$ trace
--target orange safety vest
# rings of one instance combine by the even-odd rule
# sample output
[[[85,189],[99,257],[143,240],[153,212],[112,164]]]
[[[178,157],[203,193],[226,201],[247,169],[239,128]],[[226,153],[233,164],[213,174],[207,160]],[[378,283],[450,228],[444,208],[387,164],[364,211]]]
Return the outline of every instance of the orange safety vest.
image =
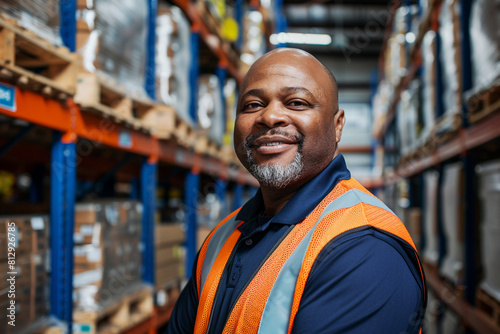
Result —
[[[305,219],[294,227],[269,256],[241,293],[229,315],[223,333],[291,333],[295,316],[297,312],[309,273],[319,253],[330,241],[344,233],[362,228],[375,228],[393,235],[401,241],[409,244],[413,248],[411,256],[415,257],[419,266],[424,286],[423,297],[425,301],[426,295],[423,271],[412,239],[402,223],[390,209],[355,180],[351,179],[339,182],[335,187]],[[234,220],[239,210],[236,210],[218,225],[206,239],[199,253],[196,274],[199,303],[195,324],[194,334],[202,334],[208,331],[217,290],[222,274],[240,236],[240,231],[236,228],[244,222]]]

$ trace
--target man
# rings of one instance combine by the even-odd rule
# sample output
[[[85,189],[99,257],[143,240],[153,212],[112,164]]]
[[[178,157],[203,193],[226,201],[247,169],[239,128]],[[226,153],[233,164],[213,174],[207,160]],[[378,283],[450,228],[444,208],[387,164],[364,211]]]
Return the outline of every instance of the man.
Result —
[[[345,121],[345,112],[338,107],[337,83],[331,72],[312,56],[304,51],[280,48],[266,54],[255,62],[241,84],[234,135],[235,150],[241,162],[259,181],[260,189],[252,199],[218,225],[205,241],[198,255],[193,275],[174,308],[167,333],[419,333],[425,306],[426,293],[419,261],[413,242],[401,223],[392,212],[351,177],[338,147]]]

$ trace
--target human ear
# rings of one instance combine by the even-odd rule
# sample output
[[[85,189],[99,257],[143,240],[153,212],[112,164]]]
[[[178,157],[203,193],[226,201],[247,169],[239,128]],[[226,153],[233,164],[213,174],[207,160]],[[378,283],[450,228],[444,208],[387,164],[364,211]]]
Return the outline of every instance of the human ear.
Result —
[[[344,110],[340,108],[334,116],[334,124],[335,128],[336,140],[337,144],[340,141],[344,125],[346,120]]]

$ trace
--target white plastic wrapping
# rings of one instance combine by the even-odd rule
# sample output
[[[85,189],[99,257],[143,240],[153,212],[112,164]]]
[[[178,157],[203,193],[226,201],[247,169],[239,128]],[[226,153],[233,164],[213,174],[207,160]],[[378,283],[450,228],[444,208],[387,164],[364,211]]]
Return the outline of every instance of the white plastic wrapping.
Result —
[[[471,58],[472,58],[473,82],[474,91],[479,91],[484,89],[491,85],[494,81],[500,82],[500,0],[477,0],[473,2],[471,13],[470,26]]]
[[[439,20],[439,32],[441,40],[440,57],[442,71],[443,95],[443,105],[445,114],[459,113],[461,111],[462,87],[462,71],[461,50],[460,1],[456,0],[445,0],[442,5]]]
[[[419,96],[418,96],[420,84],[418,80],[413,80],[410,85],[409,88],[401,93],[401,98],[399,106],[398,104],[397,123],[400,140],[400,152],[403,156],[408,154],[415,148],[417,140],[417,123],[419,103]]]
[[[251,66],[255,60],[256,60],[265,53],[266,47],[266,42],[263,36],[265,36],[264,31],[263,15],[258,11],[254,10],[245,11],[243,26],[243,45],[241,55],[241,60],[246,67]]]
[[[461,161],[456,163],[449,164],[444,167],[443,177],[443,181],[440,195],[443,201],[443,206],[442,217],[444,233],[446,240],[446,255],[441,265],[440,273],[445,277],[456,284],[462,284],[464,276],[465,249],[464,240],[464,217],[463,210],[464,206],[462,200],[464,198],[463,181],[463,169]]]
[[[198,129],[202,132],[205,132],[209,138],[210,138],[220,145],[222,144],[223,128],[224,127],[222,115],[223,115],[221,90],[218,77],[214,75],[201,75],[198,81],[198,99],[197,122]]]
[[[188,21],[180,9],[174,6],[168,7],[161,7],[157,18],[156,35],[156,97],[159,101],[175,107],[177,113],[183,120],[192,125],[193,122],[189,114],[190,89],[189,82],[189,74],[191,61],[190,44],[190,27]]]
[[[62,45],[62,42],[59,31],[60,23],[60,0],[2,0],[0,3],[0,14],[4,15],[17,21],[19,25],[35,33],[45,39],[56,45]]]
[[[436,81],[436,62],[437,58],[436,39],[436,33],[431,30],[426,33],[423,38],[422,45],[423,70],[422,81],[423,85],[422,90],[423,99],[422,103],[423,121],[423,126],[419,136],[421,141],[424,142],[429,138],[436,121],[437,110],[436,105],[437,98]]]
[[[496,160],[478,165],[476,171],[479,177],[479,194],[481,205],[481,258],[485,276],[480,286],[490,295],[500,302],[500,221],[498,217],[500,217],[500,160]]]
[[[424,173],[425,197],[423,220],[425,228],[425,244],[423,252],[423,257],[429,264],[437,264],[439,256],[439,244],[437,220],[437,207],[438,183],[439,173],[434,170],[430,170]]]
[[[95,2],[93,8],[79,8],[77,15],[81,22],[85,24],[88,32],[83,38],[79,37],[78,53],[82,55],[84,68],[88,71],[109,79],[124,87],[131,96],[146,97],[145,87],[145,81],[148,11],[147,2],[131,0],[100,0]],[[87,6],[92,5],[87,2]]]

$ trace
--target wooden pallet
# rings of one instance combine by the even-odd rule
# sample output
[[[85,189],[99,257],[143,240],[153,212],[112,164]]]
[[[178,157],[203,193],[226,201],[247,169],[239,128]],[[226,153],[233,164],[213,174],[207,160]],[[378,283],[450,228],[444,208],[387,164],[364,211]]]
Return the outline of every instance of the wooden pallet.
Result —
[[[446,142],[450,139],[456,137],[459,131],[462,127],[462,119],[461,114],[457,112],[457,113],[446,114],[441,117],[436,123],[432,132],[432,138],[433,144],[437,145],[442,144]]]
[[[219,146],[214,141],[204,134],[202,133],[198,133],[195,144],[194,149],[196,153],[205,154],[210,156],[219,158],[220,156],[219,151],[220,153]]]
[[[500,301],[496,299],[491,296],[481,288],[479,287],[476,292],[476,307],[490,320],[491,324],[495,327],[500,331]]]
[[[149,130],[151,134],[160,139],[168,139],[174,134],[176,123],[176,117],[175,110],[173,107],[165,105],[156,105],[152,108],[140,109],[135,109],[135,115],[139,121],[142,127]]]
[[[192,148],[195,146],[197,138],[197,133],[190,124],[184,120],[178,115],[176,113],[175,118],[175,127],[173,133],[174,138],[179,144],[188,148]]]
[[[496,82],[493,86],[483,91],[468,98],[467,102],[469,118],[470,122],[474,123],[482,119],[491,114],[496,112],[500,112],[500,82]]]
[[[95,311],[75,311],[73,314],[73,333],[78,334],[119,334],[138,324],[152,316],[153,312],[153,300],[152,287],[145,286],[125,296],[101,310]]]
[[[94,73],[81,72],[78,74],[76,94],[74,100],[83,110],[97,113],[107,118],[111,118],[118,123],[122,123],[135,129],[141,129],[149,132],[149,129],[144,128],[143,124],[140,119],[136,118],[134,114],[145,115],[151,109],[156,108],[156,103],[146,97],[138,96],[134,97],[127,93],[125,89],[114,81],[110,79],[105,78]]]
[[[76,90],[76,80],[78,68],[78,55],[70,53],[66,47],[57,47],[32,32],[17,25],[16,21],[0,17],[0,78],[7,80],[21,86],[41,93],[48,96],[64,99],[71,95],[74,95]]]

